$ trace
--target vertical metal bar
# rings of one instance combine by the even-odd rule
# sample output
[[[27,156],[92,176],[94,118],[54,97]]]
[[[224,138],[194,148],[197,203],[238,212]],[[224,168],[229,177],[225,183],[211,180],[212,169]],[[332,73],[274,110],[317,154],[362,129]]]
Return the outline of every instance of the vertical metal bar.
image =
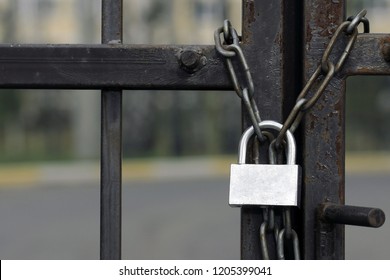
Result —
[[[286,1],[280,0],[272,1],[250,0],[243,0],[243,28],[242,32],[243,38],[243,48],[251,70],[255,88],[255,99],[263,120],[274,120],[282,122],[294,103],[300,87],[301,80],[300,75],[301,71],[300,60],[300,19],[302,6],[299,1]],[[241,212],[241,259],[262,259],[259,234],[260,226],[263,220],[261,208],[253,207],[242,207]],[[243,129],[251,125],[244,108],[243,108]],[[276,259],[276,245],[269,249],[270,258]],[[261,160],[266,163],[267,157],[265,148],[261,153]],[[275,244],[271,239],[270,244]]]
[[[101,97],[101,202],[100,259],[121,259],[121,192],[122,146],[122,90],[102,90]],[[102,0],[102,44],[120,44],[122,41],[122,0]]]
[[[316,214],[319,205],[326,202],[334,203],[338,205],[344,204],[344,186],[345,172],[344,167],[345,149],[344,145],[345,93],[345,80],[335,78],[331,82],[322,96],[317,103],[305,116],[303,136],[303,147],[304,151],[303,158],[303,218],[303,255],[305,259],[344,259],[344,225],[321,223]],[[304,41],[304,75],[305,81],[310,77],[319,63],[325,48],[336,28],[344,19],[345,1],[306,0],[304,9],[305,15],[304,24],[305,28]]]

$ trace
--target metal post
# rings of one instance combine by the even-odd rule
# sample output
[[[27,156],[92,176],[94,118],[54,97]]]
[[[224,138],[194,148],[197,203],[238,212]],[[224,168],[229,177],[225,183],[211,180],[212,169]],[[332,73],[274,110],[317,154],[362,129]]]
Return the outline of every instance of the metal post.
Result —
[[[344,204],[344,188],[345,172],[344,167],[345,149],[344,145],[345,93],[345,79],[333,79],[315,106],[306,114],[302,133],[303,145],[303,218],[303,255],[305,259],[344,259],[344,225],[325,223],[321,223],[316,214],[319,205],[326,202],[337,204]],[[343,1],[304,0],[304,27],[304,74],[305,81],[311,76],[320,61],[325,48],[336,28],[343,21],[345,5]]]
[[[302,7],[299,1],[279,1],[243,0],[243,48],[251,70],[255,88],[255,99],[263,120],[274,120],[282,122],[293,106],[301,84],[301,66],[300,62],[301,50],[300,46],[301,42],[300,20]],[[259,234],[260,226],[263,220],[261,208],[253,207],[242,207],[241,214],[241,259],[262,259]],[[251,125],[244,108],[243,110],[244,115],[243,129]],[[276,245],[269,249],[270,259],[276,259]],[[267,157],[264,149],[260,158],[266,163]],[[294,218],[293,228],[296,222]],[[271,240],[269,244],[275,244]]]
[[[101,201],[101,225],[100,248],[100,259],[121,259],[121,192],[122,131],[122,90],[102,90],[101,97]],[[122,40],[122,0],[102,0],[102,44],[121,44]]]

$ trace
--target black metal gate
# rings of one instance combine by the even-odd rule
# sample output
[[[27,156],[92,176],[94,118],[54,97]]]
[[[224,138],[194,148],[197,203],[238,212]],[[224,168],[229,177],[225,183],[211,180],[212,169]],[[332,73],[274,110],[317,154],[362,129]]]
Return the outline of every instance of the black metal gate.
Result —
[[[101,102],[101,259],[121,259],[121,223],[122,95],[122,89],[233,90],[223,58],[216,51],[214,45],[198,46],[142,46],[122,44],[122,0],[102,0],[102,45],[0,45],[0,88],[65,89],[102,89]],[[341,72],[330,83],[324,95],[305,117],[304,125],[298,132],[298,159],[303,169],[302,188],[302,208],[294,213],[293,222],[301,238],[301,250],[303,259],[344,259],[344,226],[338,223],[347,223],[350,215],[362,214],[362,209],[354,207],[355,212],[351,214],[348,209],[336,205],[344,205],[345,157],[344,139],[345,99],[345,79],[351,75],[390,75],[390,35],[359,34],[355,46]],[[304,83],[315,70],[324,50],[338,25],[344,20],[345,3],[341,0],[264,1],[258,0],[243,0],[243,25],[241,45],[249,64],[256,89],[255,99],[264,119],[283,121],[295,103],[296,98]],[[241,226],[241,255],[243,259],[261,259],[258,232],[263,219],[261,209],[253,207],[243,207]],[[348,217],[336,221],[333,217],[326,221],[322,220],[324,202]],[[251,125],[248,116],[243,113],[243,128]],[[335,46],[335,52],[342,52],[341,46]],[[186,55],[177,56],[185,51]]]

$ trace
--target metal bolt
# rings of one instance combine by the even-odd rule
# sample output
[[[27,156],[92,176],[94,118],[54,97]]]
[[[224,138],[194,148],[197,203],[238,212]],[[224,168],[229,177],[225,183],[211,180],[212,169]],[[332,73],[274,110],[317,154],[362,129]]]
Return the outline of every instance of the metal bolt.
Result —
[[[182,53],[180,58],[183,65],[184,66],[190,69],[194,69],[198,66],[199,62],[200,55],[196,52],[192,50],[187,50]]]
[[[200,53],[202,52],[192,49],[184,49],[186,50],[181,50],[179,53],[179,62],[183,69],[188,72],[190,73],[194,73],[206,64],[206,58]]]

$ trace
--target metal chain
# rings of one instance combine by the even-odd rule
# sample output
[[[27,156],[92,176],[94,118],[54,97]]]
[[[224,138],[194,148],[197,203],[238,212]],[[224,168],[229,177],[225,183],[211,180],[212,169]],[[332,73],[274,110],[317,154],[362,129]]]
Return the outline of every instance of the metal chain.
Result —
[[[292,228],[291,213],[291,207],[281,207],[282,215],[283,217],[282,222],[284,227],[279,231],[278,227],[278,232],[275,237],[276,241],[276,247],[277,257],[280,261],[285,259],[284,249],[285,247],[285,241],[290,242],[292,246],[294,254],[294,259],[299,261],[300,257],[299,239],[296,231]],[[270,164],[278,164],[278,154],[276,150],[275,145],[276,139],[271,142],[268,150],[269,154],[269,158]],[[264,244],[261,242],[262,252],[264,251]]]
[[[263,210],[263,221],[260,227],[260,244],[262,256],[264,260],[270,260],[269,251],[269,245],[267,237],[267,234],[270,234],[274,241],[276,247],[277,259],[281,260],[285,260],[285,241],[290,242],[293,249],[293,256],[295,260],[299,260],[300,258],[299,238],[295,230],[291,226],[291,218],[290,207],[285,207],[281,208],[283,215],[283,221],[284,227],[280,230],[279,226],[276,222],[275,213],[275,209],[272,207],[265,207]]]
[[[279,148],[288,129],[293,133],[299,125],[305,112],[314,106],[325,90],[332,78],[338,73],[339,73],[354,45],[358,34],[357,26],[363,22],[365,34],[369,32],[369,22],[365,17],[367,10],[363,10],[353,17],[350,17],[340,25],[335,32],[323,54],[320,64],[312,75],[303,89],[299,94],[295,105],[284,123],[283,127],[276,139],[275,147]],[[343,52],[336,63],[331,62],[330,57],[335,46],[341,37],[346,37],[348,41]]]
[[[295,261],[300,259],[300,255],[299,240],[298,236],[294,229],[292,229],[291,216],[290,207],[284,207],[283,210],[283,214],[284,226],[285,226],[280,232],[278,236],[277,245],[277,252],[278,258],[279,260],[283,260],[285,259],[284,254],[284,242],[285,240],[292,243],[294,253],[294,257]]]
[[[277,244],[279,233],[279,227],[276,222],[275,219],[275,215],[273,207],[265,207],[263,210],[263,222],[260,227],[260,236],[261,252],[264,260],[270,260],[268,248],[267,234],[273,234],[273,236],[275,244]]]
[[[265,138],[259,126],[261,121],[260,114],[254,99],[254,84],[245,56],[239,43],[240,39],[236,31],[232,26],[229,20],[225,20],[224,25],[216,30],[214,34],[214,38],[216,49],[221,55],[225,57],[229,74],[233,84],[233,86],[237,94],[242,100],[247,110],[257,138],[260,142],[264,142]],[[245,75],[246,84],[239,82],[232,60],[235,56],[237,58]],[[221,34],[223,34],[223,43],[221,40]]]
[[[286,230],[285,228],[281,230],[278,236],[277,245],[277,251],[278,259],[281,260],[285,260],[284,247],[284,240],[287,239],[286,234]],[[299,245],[299,241],[297,233],[293,230],[292,231],[292,237],[291,239],[293,243],[294,257],[295,260],[299,260],[300,258]]]

